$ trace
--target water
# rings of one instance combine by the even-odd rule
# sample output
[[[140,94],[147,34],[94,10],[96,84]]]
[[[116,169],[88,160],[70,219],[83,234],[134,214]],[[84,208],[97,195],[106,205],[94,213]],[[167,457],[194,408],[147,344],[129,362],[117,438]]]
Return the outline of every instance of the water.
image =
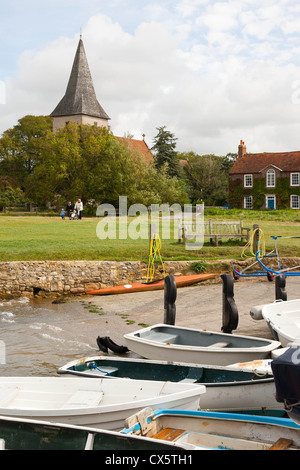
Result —
[[[99,354],[99,350],[96,343],[96,337],[101,334],[105,323],[104,319],[84,308],[83,304],[77,300],[70,303],[54,305],[49,302],[40,302],[30,301],[27,297],[8,301],[0,300],[0,339],[4,344],[5,360],[0,360],[6,364],[0,364],[0,376],[42,376],[57,375],[57,369],[72,359]]]

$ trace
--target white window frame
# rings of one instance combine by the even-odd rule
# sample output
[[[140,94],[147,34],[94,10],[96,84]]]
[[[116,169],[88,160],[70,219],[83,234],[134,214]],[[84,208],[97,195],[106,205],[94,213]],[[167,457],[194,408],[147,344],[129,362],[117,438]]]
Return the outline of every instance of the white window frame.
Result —
[[[244,177],[244,187],[247,188],[251,187],[252,189],[253,185],[253,175],[251,174],[245,174]]]
[[[300,184],[300,176],[299,172],[292,172],[290,175],[290,186],[299,186]],[[296,177],[297,182],[293,182],[293,177]]]
[[[276,185],[276,173],[274,169],[268,169],[266,175],[266,187],[275,187]],[[271,178],[271,182],[270,180]]]
[[[253,209],[253,196],[245,196],[244,199],[244,209],[248,209],[249,210]]]
[[[295,195],[290,195],[290,205],[291,209],[298,210],[300,209],[300,196],[293,194]],[[296,200],[293,198],[297,198],[297,199],[296,206],[293,201]]]

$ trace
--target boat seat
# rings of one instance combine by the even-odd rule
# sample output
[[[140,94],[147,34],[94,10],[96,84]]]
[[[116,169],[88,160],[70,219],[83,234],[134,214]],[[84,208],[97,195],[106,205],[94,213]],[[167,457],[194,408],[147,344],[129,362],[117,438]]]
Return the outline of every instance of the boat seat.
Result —
[[[151,331],[151,333],[147,339],[148,339],[151,341],[155,341],[165,343],[175,343],[178,338],[178,335],[174,335],[166,333],[161,332],[157,332],[153,333]]]
[[[100,403],[104,395],[104,391],[95,391],[81,390],[77,390],[61,407],[61,409],[77,408],[92,407],[97,407]]]
[[[159,431],[156,435],[152,436],[156,439],[161,439],[167,441],[176,441],[181,435],[185,433],[185,430],[174,428],[163,428],[163,429]]]
[[[223,348],[227,347],[232,343],[228,342],[217,342],[207,346],[209,348]]]
[[[285,450],[289,448],[293,443],[293,441],[289,439],[284,438],[280,438],[267,450]]]

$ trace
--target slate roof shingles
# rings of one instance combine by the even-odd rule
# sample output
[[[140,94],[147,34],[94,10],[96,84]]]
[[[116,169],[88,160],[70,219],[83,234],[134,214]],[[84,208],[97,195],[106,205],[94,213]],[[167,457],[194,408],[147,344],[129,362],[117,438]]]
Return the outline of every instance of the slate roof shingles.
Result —
[[[51,114],[52,117],[79,115],[87,115],[108,120],[110,119],[97,100],[89,67],[82,39],[80,39],[76,53],[71,73],[65,95]]]

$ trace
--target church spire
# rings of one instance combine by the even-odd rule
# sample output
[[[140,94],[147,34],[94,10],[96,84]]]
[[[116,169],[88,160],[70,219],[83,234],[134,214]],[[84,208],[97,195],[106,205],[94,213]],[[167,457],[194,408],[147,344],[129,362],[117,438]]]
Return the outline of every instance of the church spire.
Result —
[[[82,37],[80,38],[73,65],[66,91],[64,96],[50,116],[54,118],[54,128],[64,127],[66,122],[76,122],[79,124],[89,124],[108,127],[108,123],[109,117],[98,102],[95,91],[84,47]]]

